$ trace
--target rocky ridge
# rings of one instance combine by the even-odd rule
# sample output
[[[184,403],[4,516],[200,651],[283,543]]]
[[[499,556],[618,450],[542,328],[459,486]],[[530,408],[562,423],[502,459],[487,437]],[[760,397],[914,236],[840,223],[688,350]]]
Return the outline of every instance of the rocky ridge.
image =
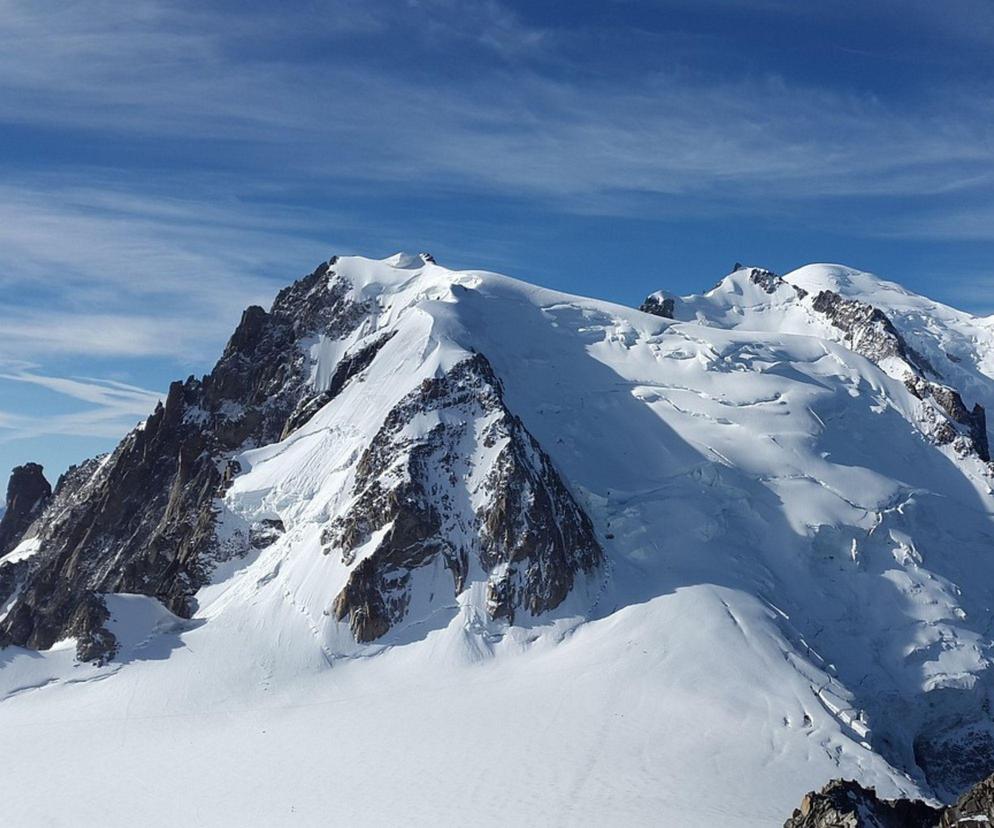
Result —
[[[867,788],[852,780],[832,780],[819,791],[806,794],[800,806],[784,824],[784,828],[949,828],[966,825],[985,825],[994,823],[994,774],[971,787],[953,804],[943,808],[920,801],[904,799],[894,800],[881,799],[873,788]]]

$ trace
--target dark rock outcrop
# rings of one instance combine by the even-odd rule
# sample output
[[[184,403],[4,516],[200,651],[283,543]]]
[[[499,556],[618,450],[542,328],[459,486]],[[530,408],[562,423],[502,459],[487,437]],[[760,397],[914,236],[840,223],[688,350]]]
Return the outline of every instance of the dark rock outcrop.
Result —
[[[953,443],[962,438],[966,438],[963,442],[972,449],[984,462],[990,462],[990,456],[985,409],[978,402],[972,409],[968,409],[957,391],[946,386],[929,381],[921,377],[910,377],[905,383],[911,393],[920,399],[934,401],[948,419],[944,422],[937,422],[933,433],[937,442],[944,445]]]
[[[6,506],[0,524],[0,555],[5,554],[18,544],[28,528],[40,514],[52,493],[51,487],[44,475],[42,466],[35,463],[28,463],[13,469],[8,485],[6,496]]]
[[[994,824],[994,774],[973,785],[953,804],[944,808],[937,808],[916,800],[881,800],[872,788],[865,788],[855,781],[833,779],[818,792],[810,792],[804,796],[801,805],[785,823],[783,828],[953,828],[957,826]]]
[[[814,310],[825,315],[835,327],[843,331],[846,344],[855,352],[878,364],[891,357],[903,360],[913,373],[904,381],[910,392],[923,401],[934,403],[935,409],[926,408],[923,415],[928,433],[939,445],[953,444],[962,455],[972,450],[984,462],[990,461],[985,409],[977,403],[969,410],[957,391],[934,380],[939,374],[926,358],[909,345],[887,316],[879,309],[867,303],[845,298],[833,291],[821,290],[811,303]]]
[[[156,597],[175,614],[189,617],[192,597],[227,551],[220,548],[215,535],[216,501],[238,471],[229,459],[239,448],[276,442],[285,431],[292,415],[311,391],[302,341],[317,334],[340,340],[366,318],[369,308],[348,298],[349,285],[339,281],[329,263],[279,293],[269,313],[258,306],[247,309],[211,374],[172,384],[165,401],[105,459],[84,464],[64,475],[38,522],[41,550],[23,563],[0,565],[0,601],[13,604],[0,623],[0,646],[14,644],[42,649],[67,636],[76,636],[80,659],[110,658],[116,646],[112,635],[103,628],[106,616],[101,595],[123,591]],[[25,512],[19,502],[4,524],[21,524]],[[261,544],[278,529],[269,525],[252,540]],[[355,357],[365,365],[376,351]],[[343,386],[356,372],[351,369],[338,382]]]
[[[750,281],[762,289],[768,294],[772,295],[782,288],[788,288],[793,291],[793,295],[800,299],[807,297],[808,293],[805,289],[791,283],[775,272],[764,268],[754,267],[744,267],[739,264],[735,270],[748,270]]]
[[[940,828],[953,828],[953,826],[977,826],[994,825],[994,774],[973,786],[952,805],[945,809],[938,824]]]
[[[675,310],[675,298],[659,294],[650,294],[639,307],[640,311],[664,318],[673,319]]]
[[[750,281],[763,289],[766,293],[771,294],[775,293],[781,286],[787,284],[783,278],[774,272],[764,268],[752,267],[748,268]],[[742,269],[740,265],[737,270]]]
[[[906,800],[887,801],[879,799],[874,789],[864,787],[855,781],[845,780],[832,780],[818,792],[810,792],[804,796],[801,805],[784,824],[784,828],[935,828],[942,812],[923,802]]]
[[[821,290],[811,303],[814,310],[825,315],[834,326],[843,332],[846,343],[852,350],[877,364],[889,356],[898,357],[923,374],[935,374],[934,370],[925,358],[908,345],[887,316],[879,309],[867,303],[845,298],[833,291]]]
[[[391,411],[376,437],[358,463],[351,509],[325,530],[326,552],[336,551],[351,565],[357,550],[385,527],[386,531],[352,571],[346,586],[333,601],[332,611],[337,620],[347,620],[358,642],[376,640],[405,616],[411,600],[410,582],[417,569],[439,560],[453,576],[453,596],[461,592],[471,566],[482,567],[487,576],[487,608],[490,618],[511,621],[522,611],[536,615],[560,606],[579,574],[592,572],[604,559],[588,518],[570,495],[547,455],[504,403],[501,386],[485,356],[477,354],[457,364],[443,376],[426,380]],[[414,418],[430,413],[439,421],[427,434],[412,438],[407,427]],[[481,447],[488,458],[485,468],[466,467],[468,459]]]
[[[285,532],[285,527],[282,520],[272,518],[263,520],[255,524],[250,528],[249,537],[249,545],[255,549],[264,549],[276,542]]]

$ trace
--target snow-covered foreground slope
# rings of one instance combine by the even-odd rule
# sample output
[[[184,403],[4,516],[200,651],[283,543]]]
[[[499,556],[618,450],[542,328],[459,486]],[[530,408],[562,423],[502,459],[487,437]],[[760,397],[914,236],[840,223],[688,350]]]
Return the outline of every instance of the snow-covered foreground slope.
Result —
[[[865,777],[891,790],[887,768],[865,750],[844,748],[833,719],[813,700],[806,680],[780,669],[784,643],[770,634],[764,609],[723,590],[701,585],[621,611],[558,642],[550,635],[526,650],[472,663],[452,632],[433,632],[426,640],[368,660],[339,661],[331,669],[302,653],[280,656],[288,638],[268,626],[298,627],[288,610],[262,625],[210,632],[207,625],[151,647],[118,668],[70,667],[66,651],[31,661],[18,659],[5,667],[21,688],[4,702],[0,744],[13,761],[3,775],[5,817],[11,824],[218,825],[275,824],[453,824],[585,824],[776,825],[793,805],[790,796],[839,772],[831,752],[838,747],[866,764]],[[791,724],[771,723],[772,714],[790,716]],[[133,607],[121,619],[152,613]],[[772,682],[770,670],[788,681]]]
[[[118,651],[104,666],[76,662],[72,640],[42,652],[12,646],[0,652],[0,797],[13,824],[388,824],[392,823],[778,825],[806,791],[835,776],[856,777],[887,795],[951,796],[994,766],[994,725],[989,714],[994,521],[989,472],[973,411],[957,421],[945,389],[956,389],[964,406],[994,403],[991,323],[918,298],[867,275],[832,266],[809,266],[781,279],[738,270],[704,296],[674,299],[671,319],[542,289],[492,273],[449,271],[424,258],[401,255],[388,260],[337,259],[329,277],[348,313],[299,343],[305,388],[277,441],[249,439],[227,454],[217,528],[221,561],[182,619],[148,596],[110,593],[104,600]],[[41,561],[60,536],[43,524],[0,561]],[[819,298],[823,291],[874,305],[890,320],[840,328],[858,309]],[[20,562],[22,583],[0,611],[18,612],[39,577]],[[80,483],[83,500],[124,462],[120,452]],[[192,406],[181,416],[207,421],[208,412]]]

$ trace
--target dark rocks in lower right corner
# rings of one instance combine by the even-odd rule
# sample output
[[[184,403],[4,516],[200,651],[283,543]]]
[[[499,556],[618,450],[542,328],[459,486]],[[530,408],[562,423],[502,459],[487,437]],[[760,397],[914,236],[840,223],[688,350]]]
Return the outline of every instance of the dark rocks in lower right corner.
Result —
[[[0,555],[5,554],[18,544],[31,524],[39,515],[52,493],[51,486],[45,477],[41,465],[29,462],[13,469],[8,485],[6,499],[6,508],[0,521]]]
[[[854,781],[837,779],[831,781],[819,791],[806,794],[800,806],[784,824],[784,828],[954,828],[954,826],[994,824],[994,774],[968,788],[955,803],[944,808],[935,807],[919,800],[900,799],[894,800],[880,799],[873,788],[867,788]]]
[[[867,788],[852,780],[835,779],[829,782],[819,792],[810,792],[803,797],[801,805],[784,824],[784,828],[937,828],[942,811],[923,802],[903,799],[891,801],[880,799],[873,788]]]
[[[953,828],[953,826],[974,825],[989,825],[994,824],[994,774],[970,788],[952,805],[946,808],[939,823],[939,828]]]

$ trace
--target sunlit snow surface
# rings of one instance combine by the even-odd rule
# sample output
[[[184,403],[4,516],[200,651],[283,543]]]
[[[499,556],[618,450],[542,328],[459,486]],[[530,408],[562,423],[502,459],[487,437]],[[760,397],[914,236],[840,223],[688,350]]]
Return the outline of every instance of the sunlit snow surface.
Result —
[[[930,722],[925,692],[945,688],[976,706],[987,695],[994,580],[992,500],[985,465],[931,445],[914,426],[917,401],[899,381],[843,346],[840,333],[816,318],[786,288],[772,295],[735,273],[709,294],[677,300],[677,322],[479,272],[453,272],[410,256],[388,260],[340,259],[335,268],[375,310],[349,342],[311,342],[313,382],[326,383],[341,355],[389,331],[396,332],[363,375],[283,443],[248,451],[224,505],[220,531],[233,532],[256,519],[280,517],[288,531],[276,545],[220,567],[193,620],[176,619],[150,598],[108,597],[122,651],[108,667],[76,664],[70,641],[46,653],[0,650],[0,802],[9,825],[177,825],[532,824],[780,825],[804,792],[835,776],[857,777],[884,795],[921,793],[910,740]],[[409,619],[375,645],[359,646],[328,612],[347,575],[338,556],[321,554],[320,529],[349,506],[355,464],[392,406],[420,383],[474,351],[485,353],[502,381],[508,406],[545,448],[594,523],[610,564],[553,614],[507,629],[484,618],[481,575],[456,599],[448,573],[428,567],[417,573]],[[992,325],[846,268],[815,264],[785,277],[811,293],[826,287],[879,306],[965,397],[994,409]]]

